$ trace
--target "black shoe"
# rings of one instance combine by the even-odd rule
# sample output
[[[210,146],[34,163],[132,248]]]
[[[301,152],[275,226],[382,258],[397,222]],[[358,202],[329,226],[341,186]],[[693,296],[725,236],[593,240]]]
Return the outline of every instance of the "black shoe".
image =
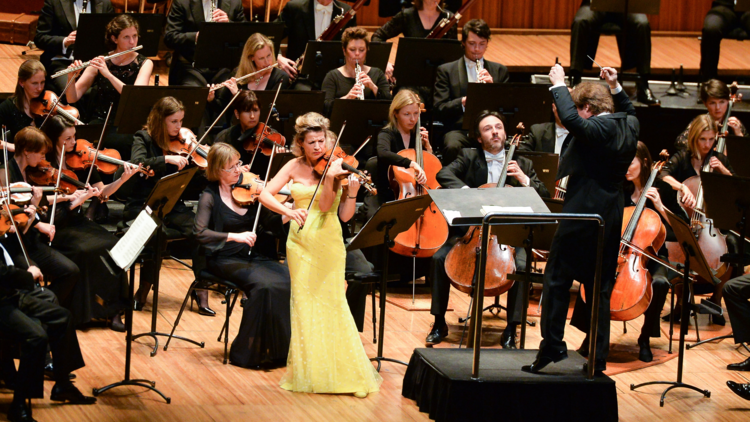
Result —
[[[727,369],[729,370],[738,371],[750,371],[750,358],[749,358],[744,361],[740,363],[735,363],[727,365]]]
[[[448,335],[448,329],[447,325],[441,325],[435,324],[432,330],[426,338],[425,342],[427,346],[430,346],[441,343]]]
[[[516,344],[516,333],[515,324],[506,328],[503,332],[500,340],[502,349],[517,349]]]
[[[726,321],[723,315],[715,315],[711,314],[711,320],[712,324],[718,325],[720,326],[724,326],[726,325]]]
[[[604,376],[604,372],[606,369],[606,363],[603,363],[595,362],[594,376]],[[584,362],[582,369],[586,374],[588,371],[588,362]]]
[[[193,301],[197,302],[198,304],[198,311],[199,315],[208,316],[212,316],[212,317],[216,315],[216,312],[211,309],[208,306],[204,307],[200,306],[200,301],[197,295],[197,291],[193,290],[191,294],[191,311],[193,306]]]
[[[10,409],[7,416],[9,421],[14,422],[36,422],[36,420],[32,418],[31,408],[26,404],[26,400],[21,400],[18,405],[15,400],[11,405]]]
[[[587,335],[581,344],[581,345],[576,351],[578,354],[585,358],[589,357],[588,356],[589,350],[589,339],[588,335]]]
[[[72,383],[68,382],[64,383],[56,383],[51,392],[50,399],[53,401],[60,401],[67,402],[71,404],[88,405],[93,404],[98,400],[94,397],[84,396]]]
[[[650,348],[650,342],[648,338],[644,339],[638,338],[638,344],[640,349],[639,352],[639,360],[645,362],[653,362],[653,355]]]
[[[650,88],[640,88],[640,86],[637,90],[637,101],[642,103],[648,106],[661,106],[660,100],[656,98]]]
[[[139,311],[143,310],[145,303],[147,300],[148,295],[151,290],[152,284],[148,282],[142,282],[138,289],[134,295],[134,302],[133,307],[135,311]]]
[[[731,390],[736,394],[746,400],[750,400],[750,384],[747,383],[743,384],[737,383],[733,381],[727,381],[726,383],[730,390]]]
[[[45,367],[44,370],[44,374],[46,378],[51,380],[54,379],[54,367],[52,363],[48,363]],[[72,380],[76,378],[76,375],[72,373],[71,372],[68,376],[69,379]]]
[[[537,356],[536,360],[530,365],[526,365],[521,368],[525,372],[533,373],[537,373],[549,364],[559,362],[568,358],[567,351],[562,351],[550,353],[545,353],[540,351]]]
[[[125,332],[126,328],[124,323],[122,319],[122,312],[119,313],[113,317],[110,323],[110,327],[113,331],[120,332]]]

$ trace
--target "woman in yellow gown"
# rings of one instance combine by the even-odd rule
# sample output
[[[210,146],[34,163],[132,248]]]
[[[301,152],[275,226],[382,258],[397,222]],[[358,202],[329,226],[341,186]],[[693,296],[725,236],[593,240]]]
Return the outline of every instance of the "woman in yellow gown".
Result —
[[[292,150],[298,157],[285,165],[261,193],[260,202],[270,210],[292,218],[287,243],[287,260],[291,277],[291,316],[292,334],[286,372],[280,384],[283,389],[299,392],[324,393],[352,393],[361,398],[379,390],[382,380],[366,355],[345,297],[345,250],[339,218],[346,222],[353,216],[359,182],[351,178],[343,200],[341,184],[335,177],[348,174],[341,166],[341,159],[332,162],[308,215],[307,209],[320,179],[313,170],[314,166],[332,144],[335,137],[328,129],[328,120],[316,113],[309,113],[298,118]],[[279,203],[273,196],[290,181],[295,207],[290,209]]]

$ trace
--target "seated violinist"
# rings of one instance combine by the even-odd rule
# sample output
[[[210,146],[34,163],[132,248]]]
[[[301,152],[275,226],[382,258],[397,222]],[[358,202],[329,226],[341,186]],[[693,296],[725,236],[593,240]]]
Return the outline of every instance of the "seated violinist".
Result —
[[[29,126],[39,127],[43,120],[43,116],[35,115],[32,110],[32,101],[41,96],[44,92],[46,72],[43,65],[38,60],[26,60],[18,69],[18,79],[14,95],[6,99],[0,106],[0,124],[7,129],[6,139],[8,146],[9,157],[15,150],[13,143],[14,136],[23,128]],[[3,160],[0,154],[0,164]]]
[[[503,115],[493,111],[483,111],[476,119],[474,129],[481,149],[467,148],[461,150],[456,160],[438,172],[437,179],[443,189],[475,188],[488,183],[498,184],[506,158],[505,146],[506,142],[505,119]],[[449,239],[432,258],[430,270],[430,278],[432,282],[432,298],[431,313],[435,318],[435,322],[425,342],[428,346],[440,343],[448,335],[448,327],[445,319],[450,293],[450,282],[445,270],[446,257],[455,244],[460,240],[463,233],[453,230]],[[520,156],[511,158],[507,170],[507,184],[514,186],[533,187],[541,197],[549,197],[549,193],[536,175],[531,161],[524,157]],[[516,281],[508,292],[507,315],[507,325],[501,337],[502,348],[516,349],[516,326],[522,323],[523,291],[520,283]],[[524,249],[518,247],[515,251],[515,267],[523,269],[526,265],[526,254]]]
[[[342,38],[342,47],[344,55],[344,65],[328,72],[322,83],[322,89],[325,93],[325,105],[328,115],[332,112],[334,100],[338,98],[345,99],[391,99],[390,86],[382,70],[365,64],[370,41],[368,32],[363,28],[355,27],[345,29]],[[359,74],[356,72],[359,67]]]
[[[210,182],[201,196],[194,227],[195,235],[206,251],[208,270],[217,276],[237,284],[247,296],[239,332],[232,344],[230,358],[232,364],[243,367],[256,367],[264,365],[284,366],[288,355],[291,329],[290,320],[290,279],[288,267],[276,261],[275,239],[265,233],[269,230],[283,236],[283,226],[289,219],[269,211],[255,200],[249,205],[241,205],[233,195],[233,186],[242,175],[242,163],[239,152],[227,143],[215,143],[209,153],[206,174]],[[257,212],[260,212],[259,226],[255,228],[254,224]]]
[[[236,118],[238,123],[220,132],[214,140],[214,144],[219,143],[226,143],[231,145],[240,153],[240,159],[246,167],[243,171],[250,171],[257,175],[264,176],[270,158],[261,153],[255,154],[255,148],[248,150],[244,149],[245,140],[250,141],[254,139],[254,135],[260,121],[261,110],[256,96],[254,92],[250,90],[243,90],[235,100],[232,105],[232,109]],[[252,168],[248,167],[252,161]]]

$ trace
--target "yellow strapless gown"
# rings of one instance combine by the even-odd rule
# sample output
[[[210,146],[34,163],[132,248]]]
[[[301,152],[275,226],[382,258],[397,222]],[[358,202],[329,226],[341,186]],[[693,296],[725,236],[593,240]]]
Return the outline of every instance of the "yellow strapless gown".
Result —
[[[318,207],[319,194],[310,211],[303,229],[298,232],[298,225],[292,220],[287,242],[287,260],[291,278],[291,338],[286,372],[280,383],[281,388],[297,392],[326,393],[378,392],[382,380],[365,353],[359,334],[345,298],[345,264],[346,254],[339,219],[337,215],[341,192],[339,192],[330,210],[324,213]],[[297,208],[307,208],[316,187],[294,183],[291,187],[291,192]]]

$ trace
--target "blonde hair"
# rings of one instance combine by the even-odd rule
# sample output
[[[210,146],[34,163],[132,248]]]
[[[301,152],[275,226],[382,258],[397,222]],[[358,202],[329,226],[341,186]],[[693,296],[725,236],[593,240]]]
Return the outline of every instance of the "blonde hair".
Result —
[[[291,149],[295,156],[300,157],[304,157],[304,152],[302,145],[307,134],[313,132],[324,132],[326,136],[326,148],[332,147],[336,139],[336,134],[329,130],[330,125],[330,121],[326,118],[318,113],[313,112],[309,112],[297,118],[295,124],[295,129],[296,133],[294,137]]]
[[[235,77],[238,78],[254,72],[258,70],[255,66],[251,58],[258,51],[265,47],[269,47],[271,51],[274,62],[276,62],[274,45],[272,41],[261,33],[255,33],[249,37],[244,46],[240,62]]]
[[[714,120],[708,114],[704,114],[698,116],[691,121],[688,132],[688,146],[691,156],[701,161],[702,159],[698,146],[698,141],[702,133],[706,131],[710,131],[717,132],[717,126]]]
[[[416,92],[409,89],[401,89],[393,99],[389,109],[389,122],[386,127],[393,129],[398,129],[398,123],[396,115],[402,108],[414,104],[419,105],[422,101]]]
[[[18,70],[18,79],[13,100],[15,105],[19,110],[24,111],[27,99],[23,88],[19,82],[25,82],[31,78],[39,72],[43,72],[46,77],[46,72],[43,64],[39,61],[30,59],[21,64]]]
[[[233,159],[238,159],[241,155],[233,146],[222,142],[220,142],[212,145],[208,154],[207,159],[206,178],[211,182],[220,180],[222,169]]]
[[[180,111],[184,111],[183,103],[173,97],[169,96],[159,99],[153,106],[149,114],[145,128],[148,133],[160,148],[168,151],[170,139],[165,121],[166,118]]]

